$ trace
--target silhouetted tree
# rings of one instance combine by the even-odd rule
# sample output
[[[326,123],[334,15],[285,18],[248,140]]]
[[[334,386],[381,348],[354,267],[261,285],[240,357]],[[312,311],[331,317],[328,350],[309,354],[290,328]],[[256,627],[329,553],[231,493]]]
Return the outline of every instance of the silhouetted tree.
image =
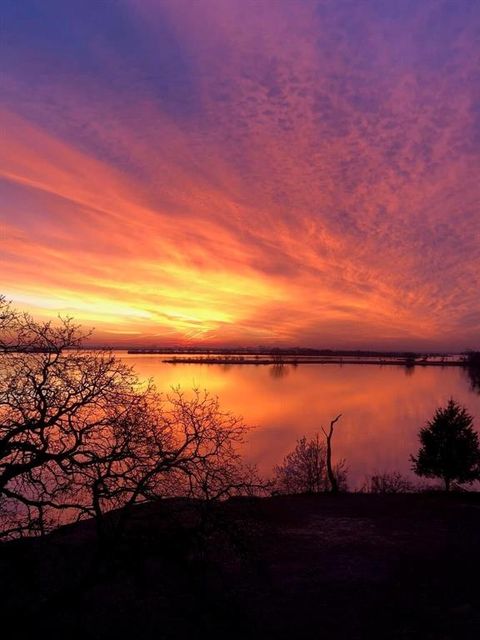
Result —
[[[263,487],[254,468],[243,465],[237,446],[242,443],[247,428],[240,418],[221,410],[218,399],[205,391],[195,390],[187,396],[179,387],[164,396],[153,391],[143,397],[143,406],[138,417],[123,430],[116,429],[106,441],[107,451],[91,464],[78,470],[76,481],[80,491],[85,487],[89,488],[92,514],[96,518],[99,537],[106,537],[106,527],[117,534],[122,532],[134,504],[160,498],[180,496],[200,499],[203,503],[214,502],[236,495],[252,494]],[[105,519],[105,514],[120,507],[115,516]],[[111,452],[113,438],[116,438],[114,456]]]
[[[415,366],[417,358],[418,358],[418,354],[410,352],[406,352],[404,356],[404,365],[407,369],[411,369]]]
[[[295,449],[286,455],[282,464],[275,467],[275,486],[280,492],[289,493],[301,493],[308,492],[313,493],[324,492],[327,488],[326,465],[325,467],[326,454],[325,445],[320,441],[318,433],[314,439],[309,440],[304,436],[298,440]]]
[[[339,485],[337,475],[334,470],[332,464],[332,439],[334,431],[334,427],[337,422],[341,417],[341,414],[340,414],[330,422],[330,425],[328,433],[322,426],[322,430],[325,436],[326,440],[326,465],[327,475],[331,492],[336,494],[339,490]]]
[[[256,481],[255,471],[242,465],[237,449],[247,428],[240,419],[221,410],[217,399],[197,390],[188,398],[178,388],[166,397],[157,392],[151,383],[140,383],[133,370],[108,351],[80,349],[86,334],[69,318],[51,322],[36,322],[27,314],[19,314],[1,297],[0,311],[0,535],[43,533],[57,523],[89,516],[95,517],[99,535],[105,536],[105,513],[122,506],[122,515],[115,520],[118,526],[124,523],[130,509],[135,503],[153,498],[177,495],[200,497],[205,500],[218,500],[233,494],[253,492]]]
[[[408,493],[414,491],[415,487],[410,480],[399,472],[389,472],[373,474],[367,478],[361,490],[362,492],[369,493],[393,494],[400,493]]]
[[[346,478],[347,472],[345,460],[341,460],[337,465],[331,467],[329,472],[327,465],[327,447],[321,440],[318,433],[310,441],[304,436],[298,440],[294,450],[285,456],[283,463],[274,468],[274,488],[281,493],[319,493],[331,490],[331,477],[329,473],[333,476],[337,490],[346,490]]]
[[[57,323],[36,322],[26,314],[19,314],[3,303],[2,348],[0,375],[0,493],[2,497],[3,515],[7,514],[12,528],[22,532],[44,531],[47,517],[53,519],[52,509],[67,510],[71,517],[87,513],[86,488],[76,494],[71,491],[78,470],[90,467],[99,460],[105,461],[114,456],[119,456],[116,441],[127,423],[132,424],[134,416],[138,417],[145,393],[132,371],[107,351],[82,351],[78,349],[86,335],[71,319],[59,319]]]
[[[446,491],[450,490],[452,482],[463,483],[469,483],[480,478],[480,450],[478,436],[473,427],[473,417],[451,398],[446,407],[437,409],[432,419],[420,431],[419,435],[421,446],[416,457],[412,456],[413,469],[417,475],[430,478],[440,477],[444,481]]]

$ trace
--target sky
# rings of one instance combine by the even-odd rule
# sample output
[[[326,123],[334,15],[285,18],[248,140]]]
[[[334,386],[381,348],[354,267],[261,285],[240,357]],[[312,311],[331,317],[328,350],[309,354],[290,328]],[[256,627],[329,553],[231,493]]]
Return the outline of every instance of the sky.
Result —
[[[468,0],[41,0],[1,0],[2,32],[0,47],[0,292],[40,319],[66,313],[95,330],[94,341],[117,346],[182,345],[266,345],[359,348],[459,349],[480,348],[480,3]]]

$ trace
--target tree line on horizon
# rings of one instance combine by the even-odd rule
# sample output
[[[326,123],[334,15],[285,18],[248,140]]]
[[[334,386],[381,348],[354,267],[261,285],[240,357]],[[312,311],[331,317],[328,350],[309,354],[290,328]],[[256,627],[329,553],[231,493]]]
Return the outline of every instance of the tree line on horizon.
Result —
[[[249,429],[242,419],[222,410],[217,398],[195,388],[190,394],[177,387],[162,395],[150,381],[141,382],[133,370],[108,350],[86,351],[79,348],[88,335],[70,317],[53,322],[37,322],[29,314],[19,312],[0,295],[0,538],[43,534],[64,523],[93,517],[99,540],[123,533],[136,504],[178,495],[210,505],[233,496],[247,496],[277,493],[336,493],[347,490],[347,461],[333,461],[333,435],[341,414],[311,440],[304,437],[276,468],[272,480],[261,480],[255,468],[245,464],[238,451]],[[480,478],[480,450],[472,416],[452,399],[445,408],[438,409],[430,422],[420,432],[421,448],[412,461],[415,472],[422,477],[443,479],[446,490]],[[372,476],[363,489],[372,492],[412,491],[410,482],[398,474]]]

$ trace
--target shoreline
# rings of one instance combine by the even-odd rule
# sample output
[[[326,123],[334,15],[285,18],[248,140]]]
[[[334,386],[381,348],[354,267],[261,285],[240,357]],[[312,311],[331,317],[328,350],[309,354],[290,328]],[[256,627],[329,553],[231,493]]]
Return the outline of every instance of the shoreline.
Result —
[[[195,358],[185,357],[176,358],[167,358],[162,360],[163,363],[172,364],[192,364],[225,365],[270,365],[279,366],[307,364],[373,365],[380,366],[399,366],[409,368],[413,368],[417,366],[426,367],[430,366],[439,367],[467,367],[465,361],[445,361],[447,362],[423,361],[416,362],[393,360],[353,360],[312,358],[308,359],[299,358],[288,360],[263,359],[253,360],[238,359],[231,358],[199,357]]]

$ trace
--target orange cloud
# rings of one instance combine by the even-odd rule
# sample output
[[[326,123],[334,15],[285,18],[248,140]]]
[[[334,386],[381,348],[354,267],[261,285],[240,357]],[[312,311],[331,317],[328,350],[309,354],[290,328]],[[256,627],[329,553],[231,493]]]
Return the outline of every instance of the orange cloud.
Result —
[[[97,329],[97,339],[117,344],[195,341],[254,344],[268,342],[354,347],[478,347],[480,266],[479,132],[475,26],[479,16],[463,1],[448,17],[431,1],[392,16],[377,3],[275,3],[203,0],[195,3],[129,2],[106,20],[111,28],[92,35],[93,24],[72,9],[73,49],[66,47],[54,73],[52,53],[41,33],[32,34],[32,47],[12,44],[10,64],[5,74],[1,174],[1,291],[38,314],[70,313]],[[128,19],[128,36],[114,27]]]

